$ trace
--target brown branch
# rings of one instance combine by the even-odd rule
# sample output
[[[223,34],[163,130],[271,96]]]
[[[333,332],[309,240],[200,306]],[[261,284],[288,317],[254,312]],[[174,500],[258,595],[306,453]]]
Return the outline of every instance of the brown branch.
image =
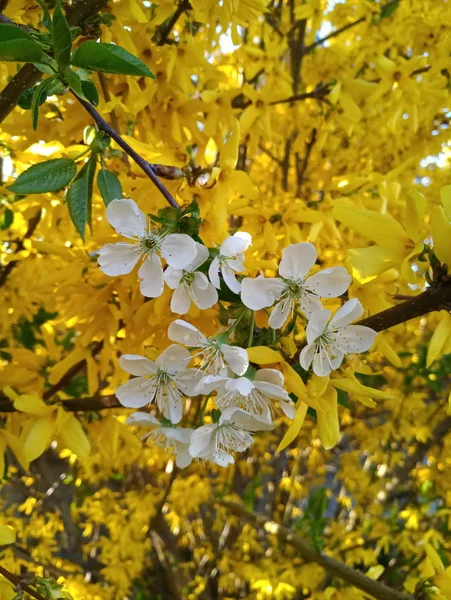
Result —
[[[0,574],[2,575],[12,583],[14,584],[17,590],[22,590],[26,592],[36,600],[45,600],[45,598],[40,594],[24,582],[23,582],[21,578],[15,575],[9,571],[4,567],[0,565]]]
[[[325,97],[329,92],[332,86],[331,82],[324,84],[320,84],[311,92],[296,94],[285,99],[281,100],[277,100],[270,103],[270,106],[275,105],[287,103],[291,103],[296,101],[300,101],[308,99],[315,99],[321,102],[326,102]]]
[[[315,145],[317,138],[317,129],[313,128],[309,139],[305,145],[305,155],[302,160],[297,160],[297,195],[301,194],[300,193],[301,187],[304,181],[305,176],[313,147]]]
[[[30,219],[28,223],[28,227],[26,232],[22,240],[17,243],[16,254],[24,249],[24,241],[32,236],[38,225],[40,221],[42,212],[40,208],[35,216]],[[20,261],[12,260],[5,266],[0,268],[0,288],[4,286],[9,276],[13,269],[17,266]]]
[[[413,600],[412,596],[403,593],[368,577],[360,571],[356,570],[325,554],[315,551],[305,539],[297,535],[290,529],[249,511],[242,505],[234,502],[222,501],[221,505],[226,507],[234,514],[257,528],[262,528],[269,534],[276,535],[279,539],[295,548],[306,562],[313,562],[323,567],[328,573],[341,579],[347,583],[369,594],[377,600]]]
[[[310,52],[315,48],[320,45],[346,31],[366,21],[367,17],[363,16],[358,19],[339,28],[335,30],[304,48],[304,54],[308,54]],[[380,12],[398,3],[401,0],[392,0],[384,5],[380,6]]]
[[[21,93],[35,85],[42,78],[42,73],[31,64],[25,64],[7,85],[0,94],[0,124],[7,117],[17,104],[18,99]],[[78,0],[67,10],[67,21],[71,27],[78,26],[82,26],[102,8],[109,0]]]
[[[176,10],[173,14],[166,26],[162,26],[162,29],[158,31],[156,36],[154,36],[154,41],[158,40],[157,43],[158,46],[162,46],[168,42],[168,38],[181,15],[188,10],[192,8],[190,4],[189,0],[182,0]]]

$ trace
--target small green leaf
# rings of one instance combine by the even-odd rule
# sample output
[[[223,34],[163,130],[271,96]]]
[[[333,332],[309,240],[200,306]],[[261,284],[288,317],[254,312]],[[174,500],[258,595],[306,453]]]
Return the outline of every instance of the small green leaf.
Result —
[[[85,240],[85,226],[87,222],[91,228],[92,200],[93,185],[96,166],[96,157],[93,153],[89,159],[80,171],[70,187],[67,191],[66,197],[71,218],[83,241]]]
[[[64,78],[71,89],[79,96],[84,99],[86,99],[82,88],[82,83],[80,78],[74,70],[73,72],[70,68],[66,68],[64,72]]]
[[[21,93],[18,99],[18,106],[25,110],[30,110],[32,103],[32,99],[37,86],[28,89]],[[42,97],[40,100],[40,104],[44,103],[46,98]]]
[[[114,199],[121,199],[123,196],[122,188],[119,180],[116,175],[106,169],[102,168],[99,172],[97,178],[97,184],[100,190],[103,199],[106,206]]]
[[[81,85],[83,93],[87,100],[94,106],[98,106],[99,102],[99,95],[96,88],[95,84],[91,81],[81,81]]]
[[[19,39],[28,40],[32,40],[31,36],[23,29],[15,25],[9,24],[0,24],[0,43],[6,42]]]
[[[14,212],[7,208],[6,208],[0,218],[0,229],[4,231],[8,229],[12,224],[14,220]]]
[[[71,32],[70,31],[69,26],[59,3],[58,3],[54,11],[53,17],[52,32],[53,48],[54,46],[55,57],[61,70],[64,70],[70,64],[70,58],[72,42]]]
[[[44,102],[47,97],[47,93],[48,91],[54,83],[54,78],[52,77],[42,81],[35,89],[32,99],[31,108],[32,126],[34,131],[36,131],[38,123],[39,111],[39,106]]]
[[[145,64],[139,59],[118,45],[106,43],[100,43],[92,41],[87,41],[78,48],[71,57],[71,64],[78,67],[95,71],[140,76],[155,77]]]
[[[56,191],[67,185],[73,179],[76,174],[76,165],[72,159],[64,158],[52,159],[32,166],[19,176],[16,180],[8,189],[18,194],[25,194],[42,193]]]
[[[0,61],[21,62],[25,63],[29,62],[33,63],[38,62],[42,62],[44,56],[45,56],[40,47],[32,40],[20,38],[22,39],[15,39],[10,41],[0,42]]]

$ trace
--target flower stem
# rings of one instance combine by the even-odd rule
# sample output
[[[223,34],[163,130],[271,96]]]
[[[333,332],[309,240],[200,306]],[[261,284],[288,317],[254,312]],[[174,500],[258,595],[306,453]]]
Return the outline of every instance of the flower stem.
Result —
[[[254,331],[255,321],[255,315],[253,311],[251,311],[251,317],[249,329],[249,333],[247,345],[248,348],[252,346],[253,342]]]

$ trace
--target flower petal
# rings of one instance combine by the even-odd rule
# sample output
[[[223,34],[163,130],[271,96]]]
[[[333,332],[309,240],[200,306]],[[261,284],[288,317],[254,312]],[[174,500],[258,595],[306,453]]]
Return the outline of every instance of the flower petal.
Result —
[[[206,278],[205,274],[199,273],[195,273],[195,278],[192,284],[189,288],[189,293],[191,298],[198,308],[204,310],[210,308],[216,304],[218,300],[218,293],[216,288],[207,280],[207,285],[206,289],[202,289],[199,285],[201,281],[203,285],[203,280],[199,278],[198,280],[196,276],[202,276]]]
[[[107,244],[102,247],[99,252],[98,263],[100,268],[106,275],[113,276],[125,275],[131,272],[137,263],[141,255],[141,247],[137,244],[129,244],[122,242],[112,244]]]
[[[330,324],[330,328],[336,329],[347,325],[351,323],[357,319],[363,314],[364,310],[361,304],[358,299],[354,298],[344,304],[334,315],[331,320]]]
[[[119,359],[119,363],[122,369],[134,376],[147,376],[155,374],[157,370],[155,363],[151,360],[147,358],[140,355],[124,354]]]
[[[316,346],[312,344],[303,348],[300,354],[299,358],[301,367],[305,370],[308,371],[314,358]]]
[[[224,263],[221,268],[222,275],[225,283],[230,290],[239,295],[241,288],[241,284],[237,279],[234,272],[228,264]]]
[[[106,212],[106,217],[108,221],[119,234],[129,238],[143,238],[146,232],[146,216],[132,199],[116,199],[109,203]]]
[[[172,312],[178,314],[184,315],[189,311],[191,304],[191,300],[190,296],[188,292],[188,289],[182,282],[175,290],[172,296],[170,306]]]
[[[291,400],[289,401],[279,400],[279,405],[281,409],[288,418],[292,420],[295,417],[296,413],[296,409],[295,405]]]
[[[327,327],[328,322],[331,314],[329,310],[323,309],[319,309],[312,315],[307,325],[306,331],[308,344],[312,344],[315,340],[323,334]]]
[[[377,334],[377,332],[366,326],[352,325],[340,329],[334,333],[334,340],[341,351],[345,353],[358,353],[365,352],[370,349],[373,344]]]
[[[203,457],[208,456],[210,443],[212,441],[212,437],[218,427],[214,424],[209,424],[200,427],[195,430],[192,435],[190,444],[189,448],[189,452],[192,457]]]
[[[311,291],[324,298],[334,298],[340,296],[345,293],[352,281],[352,277],[344,267],[339,266],[323,270],[310,277],[306,281],[306,287]]]
[[[182,346],[174,344],[166,348],[158,357],[155,362],[158,368],[168,373],[173,374],[177,373],[185,368],[192,358],[188,350]]]
[[[163,271],[160,258],[154,253],[149,253],[146,257],[138,271],[138,275],[140,279],[140,290],[144,297],[155,298],[161,296],[164,288],[163,277]]]
[[[184,269],[196,258],[197,250],[194,240],[186,234],[171,234],[165,237],[161,245],[161,254],[169,265],[177,269]]]
[[[230,257],[235,256],[240,253],[246,251],[251,244],[252,239],[249,233],[247,238],[239,236],[236,234],[229,237],[221,244],[220,251],[220,255]]]
[[[249,366],[249,360],[248,355],[245,349],[237,346],[231,346],[227,344],[221,344],[221,352],[223,356],[225,361],[233,372],[241,377],[246,372]]]
[[[190,271],[194,271],[204,263],[209,257],[209,253],[208,249],[205,245],[195,242],[196,250],[196,255],[194,259],[184,270]]]
[[[289,396],[286,390],[279,386],[272,383],[269,383],[265,381],[254,381],[255,386],[261,393],[270,398],[277,398],[283,399],[289,401]]]
[[[183,270],[178,269],[168,266],[164,272],[164,280],[167,285],[171,289],[175,290],[179,285],[183,277]]]
[[[236,379],[228,379],[225,384],[225,389],[228,391],[235,391],[244,396],[248,396],[252,391],[255,387],[252,381],[251,381],[245,377],[241,377]]]
[[[271,306],[278,297],[282,294],[286,287],[286,286],[282,280],[278,278],[266,278],[260,275],[256,279],[246,278],[241,282],[241,299],[245,306],[253,310],[259,310],[263,308]]]
[[[266,368],[262,368],[257,371],[255,375],[255,381],[262,381],[276,385],[283,388],[284,382],[284,376],[280,371],[276,369]]]
[[[142,411],[138,411],[131,414],[125,421],[128,425],[132,425],[148,427],[150,428],[160,426],[160,422],[151,414]]]
[[[212,284],[218,289],[220,289],[220,284],[219,271],[220,265],[219,256],[216,256],[211,263],[208,272],[209,278]]]
[[[309,242],[293,244],[284,249],[279,267],[279,275],[285,278],[302,279],[310,270],[315,263],[317,256],[316,248]]]
[[[301,309],[308,318],[312,318],[311,317],[317,310],[321,310],[323,307],[320,301],[312,294],[306,290],[302,295],[300,305]]]
[[[334,356],[329,353],[326,348],[320,348],[314,357],[313,362],[313,370],[316,375],[320,377],[324,377],[329,375],[332,371],[338,368],[341,364],[344,358],[344,354],[340,352],[336,352]]]
[[[127,382],[116,389],[116,395],[122,405],[129,408],[140,408],[152,402],[155,396],[155,386],[151,383],[147,377],[137,377],[131,379]]]
[[[285,323],[293,309],[293,302],[291,298],[287,297],[278,302],[273,309],[271,315],[269,319],[269,325],[274,329],[280,329]]]
[[[181,319],[177,319],[171,323],[168,329],[168,336],[170,340],[187,346],[200,347],[205,347],[209,344],[207,338],[193,325]]]
[[[191,463],[193,458],[189,452],[189,446],[185,444],[181,445],[177,444],[176,461],[176,466],[181,469],[188,467]]]
[[[174,377],[174,380],[178,388],[187,396],[195,396],[199,394],[197,387],[202,377],[203,373],[198,369],[190,368],[185,369]]]

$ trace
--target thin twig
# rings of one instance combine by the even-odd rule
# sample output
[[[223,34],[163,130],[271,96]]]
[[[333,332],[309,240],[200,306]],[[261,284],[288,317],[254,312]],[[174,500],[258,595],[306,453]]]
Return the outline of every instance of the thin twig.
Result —
[[[22,240],[17,243],[16,254],[24,249],[24,241],[32,236],[38,225],[40,221],[42,212],[40,208],[35,216],[30,219],[29,221],[27,230]],[[0,269],[0,288],[4,286],[6,282],[8,277],[12,271],[18,264],[21,261],[12,260],[5,266]]]
[[[29,586],[26,583],[22,582],[21,578],[15,575],[2,566],[0,564],[0,574],[2,575],[12,583],[13,583],[18,591],[22,590],[26,592],[36,600],[46,600],[43,596],[34,590]]]
[[[191,8],[189,0],[182,0],[178,7],[165,27],[158,34],[158,38],[157,45],[161,46],[167,43],[169,36],[178,20],[183,13]]]

